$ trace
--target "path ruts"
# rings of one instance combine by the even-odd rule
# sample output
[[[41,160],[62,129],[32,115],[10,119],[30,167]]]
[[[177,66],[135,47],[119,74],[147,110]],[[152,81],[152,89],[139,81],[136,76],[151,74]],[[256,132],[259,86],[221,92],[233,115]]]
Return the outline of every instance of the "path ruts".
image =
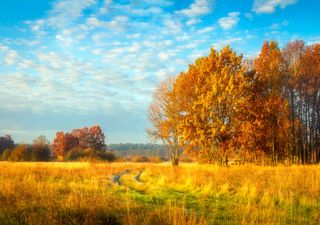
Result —
[[[112,183],[115,184],[117,184],[121,186],[122,184],[120,180],[123,175],[130,173],[130,170],[128,169],[125,170],[119,173],[113,175],[112,179]]]

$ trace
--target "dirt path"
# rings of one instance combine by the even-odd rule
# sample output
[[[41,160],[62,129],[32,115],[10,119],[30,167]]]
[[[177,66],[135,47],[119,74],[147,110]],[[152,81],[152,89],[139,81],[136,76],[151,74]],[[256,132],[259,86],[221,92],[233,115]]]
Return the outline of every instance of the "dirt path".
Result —
[[[113,175],[112,179],[112,183],[114,184],[117,184],[121,186],[122,184],[120,180],[122,176],[131,172],[129,169],[127,169],[119,173]]]
[[[118,184],[119,186],[123,186],[122,181],[121,183],[121,178],[122,176],[130,173],[132,171],[128,169],[125,170],[120,172],[113,175],[111,180],[112,184]],[[143,170],[139,170],[139,172],[135,175],[134,175],[133,179],[137,182],[141,183],[142,182],[140,178],[141,174],[142,176]]]
[[[142,182],[140,178],[141,174],[142,176],[143,170],[139,170],[139,172],[134,176],[134,180],[137,182]]]

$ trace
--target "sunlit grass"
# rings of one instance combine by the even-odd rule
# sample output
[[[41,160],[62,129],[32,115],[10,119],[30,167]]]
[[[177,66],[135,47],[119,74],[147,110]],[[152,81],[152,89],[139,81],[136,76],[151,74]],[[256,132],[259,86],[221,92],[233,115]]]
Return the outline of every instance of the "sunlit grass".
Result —
[[[15,163],[1,162],[0,167],[0,224],[172,224],[315,224],[320,223],[320,166],[265,167],[253,166],[237,166],[228,168],[208,165],[184,164],[174,169],[168,164],[130,163]],[[112,183],[112,176],[127,169],[131,171],[121,177],[121,185]],[[138,180],[134,177],[140,172],[142,173]]]

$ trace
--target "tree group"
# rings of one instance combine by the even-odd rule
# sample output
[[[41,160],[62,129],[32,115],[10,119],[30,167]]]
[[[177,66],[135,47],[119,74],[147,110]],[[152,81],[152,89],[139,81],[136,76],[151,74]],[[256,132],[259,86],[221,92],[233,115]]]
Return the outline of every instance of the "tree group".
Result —
[[[168,147],[174,165],[176,165],[182,150],[192,155],[202,162],[214,162],[227,163],[231,159],[238,159],[242,161],[272,163],[284,162],[303,163],[316,163],[320,161],[320,50],[320,44],[306,46],[303,41],[295,41],[289,43],[281,50],[276,42],[272,41],[264,43],[260,53],[255,60],[246,60],[228,46],[218,52],[212,48],[209,56],[200,58],[184,72],[159,84],[149,109],[149,118],[153,125],[149,132],[154,138],[163,140]]]
[[[23,144],[25,143],[15,144],[10,135],[0,137],[0,160],[21,161],[46,161],[58,159],[59,160],[90,160],[94,159],[103,160],[114,161],[116,157],[113,153],[106,151],[105,136],[99,125],[90,127],[86,127],[79,129],[75,129],[69,133],[65,133],[61,131],[57,132],[55,137],[51,145],[45,136],[42,135],[35,139],[32,144]]]
[[[96,156],[100,155],[104,153],[106,149],[105,140],[105,136],[100,126],[96,125],[96,126],[82,128],[73,130],[69,133],[65,133],[61,131],[57,132],[56,136],[51,145],[52,154],[59,159],[63,159],[66,157],[71,159],[80,157],[81,155]]]
[[[7,135],[3,137],[0,137],[0,144],[1,160],[22,161],[47,161],[51,158],[50,153],[49,142],[46,138],[46,137],[42,135],[35,139],[32,144],[28,145],[23,143],[16,145],[12,139],[11,136]]]

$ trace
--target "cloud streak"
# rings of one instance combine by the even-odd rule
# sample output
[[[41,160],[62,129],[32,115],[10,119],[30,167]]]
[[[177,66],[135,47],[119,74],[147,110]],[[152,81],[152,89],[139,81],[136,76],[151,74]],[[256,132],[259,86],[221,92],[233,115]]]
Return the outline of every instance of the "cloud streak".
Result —
[[[255,13],[260,14],[271,14],[275,12],[278,7],[282,9],[286,8],[287,6],[296,4],[299,1],[297,0],[255,0],[254,2],[253,9],[252,9]]]

